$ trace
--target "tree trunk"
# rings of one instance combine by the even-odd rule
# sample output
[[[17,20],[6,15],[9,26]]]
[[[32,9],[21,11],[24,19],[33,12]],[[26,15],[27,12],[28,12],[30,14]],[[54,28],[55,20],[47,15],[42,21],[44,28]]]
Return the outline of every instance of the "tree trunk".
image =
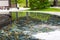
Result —
[[[53,6],[57,6],[58,0],[54,0],[53,5]]]
[[[28,0],[26,0],[26,7],[28,7]]]

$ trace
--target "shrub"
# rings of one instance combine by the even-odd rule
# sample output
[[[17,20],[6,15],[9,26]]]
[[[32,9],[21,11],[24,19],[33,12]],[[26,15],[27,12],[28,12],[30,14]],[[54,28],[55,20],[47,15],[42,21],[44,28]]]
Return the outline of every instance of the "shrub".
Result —
[[[50,7],[50,5],[49,0],[29,0],[30,5],[29,3],[29,5],[31,9],[42,9]]]
[[[17,2],[19,5],[19,7],[25,7],[26,5],[26,0],[17,0]]]

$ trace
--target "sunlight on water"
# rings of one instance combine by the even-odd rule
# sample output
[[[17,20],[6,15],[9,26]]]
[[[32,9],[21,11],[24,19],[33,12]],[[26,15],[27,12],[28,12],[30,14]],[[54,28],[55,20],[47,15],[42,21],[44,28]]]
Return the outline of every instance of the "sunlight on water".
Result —
[[[55,31],[44,33],[39,33],[32,35],[34,37],[40,39],[51,40],[60,40],[60,30],[55,30]]]

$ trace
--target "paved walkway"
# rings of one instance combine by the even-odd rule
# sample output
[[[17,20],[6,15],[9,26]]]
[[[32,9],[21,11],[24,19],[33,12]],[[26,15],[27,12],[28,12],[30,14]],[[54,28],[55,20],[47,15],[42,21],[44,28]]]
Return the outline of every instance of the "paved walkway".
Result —
[[[26,10],[29,10],[31,8],[18,8],[20,9],[15,8],[11,8],[8,10],[0,10],[0,14],[9,14],[9,12],[18,12]]]
[[[11,8],[8,10],[0,10],[0,14],[6,14],[5,12],[36,12],[49,14],[60,16],[60,12],[56,12],[44,11],[23,11],[25,10],[29,10],[31,8],[18,8],[20,9],[15,8]],[[4,13],[1,13],[2,12]],[[8,14],[10,13],[7,13]]]
[[[44,11],[23,11],[26,12],[33,12],[42,13],[54,15],[60,16],[60,12],[56,12]]]
[[[9,14],[9,12],[0,12],[0,14]]]

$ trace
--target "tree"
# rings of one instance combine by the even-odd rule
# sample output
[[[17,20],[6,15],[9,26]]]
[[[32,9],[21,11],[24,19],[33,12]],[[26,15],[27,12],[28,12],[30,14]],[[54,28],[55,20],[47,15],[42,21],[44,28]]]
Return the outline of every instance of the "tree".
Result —
[[[31,9],[42,9],[50,7],[50,5],[49,0],[29,0],[29,4],[31,5],[29,5]]]
[[[26,7],[28,7],[28,0],[26,0]]]
[[[18,5],[21,7],[26,7],[26,0],[17,0]]]
[[[54,0],[53,5],[53,6],[57,6],[58,0]]]
[[[19,4],[23,2],[23,0],[17,0],[18,5]]]

